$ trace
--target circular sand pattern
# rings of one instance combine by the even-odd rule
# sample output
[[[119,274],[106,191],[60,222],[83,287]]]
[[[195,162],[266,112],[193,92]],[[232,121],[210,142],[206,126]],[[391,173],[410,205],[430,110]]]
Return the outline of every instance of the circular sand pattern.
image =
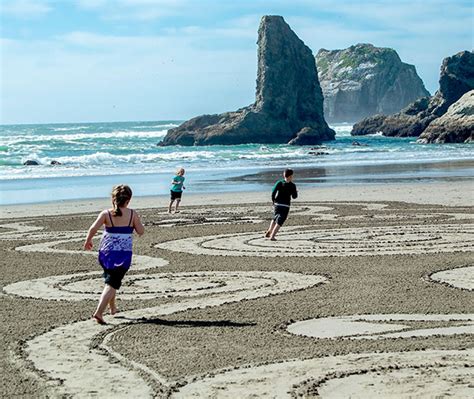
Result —
[[[467,224],[449,225],[425,225],[389,226],[365,228],[327,229],[315,229],[310,226],[286,227],[278,234],[278,241],[271,241],[265,238],[259,233],[228,234],[180,239],[157,244],[158,248],[180,252],[203,255],[262,256],[266,257],[289,256],[319,257],[324,256],[356,256],[431,253],[461,251],[474,251],[474,225]]]
[[[263,219],[255,216],[250,216],[234,217],[230,216],[212,217],[191,217],[185,218],[184,217],[178,218],[165,219],[155,222],[149,222],[145,223],[145,227],[150,225],[164,227],[186,226],[193,225],[191,226],[214,225],[237,224],[258,224],[263,222]]]
[[[120,318],[106,318],[109,324],[102,327],[88,320],[64,325],[36,337],[26,343],[24,352],[35,367],[48,377],[61,380],[61,384],[52,387],[51,396],[88,397],[92,396],[151,397],[156,394],[143,378],[143,374],[165,386],[176,388],[177,381],[170,380],[143,365],[134,362],[113,351],[108,344],[112,335],[128,324],[189,309],[213,306],[307,288],[324,282],[324,277],[280,272],[200,272],[163,274],[159,276],[145,275],[132,275],[126,291],[140,299],[154,289],[153,296],[169,296],[173,301],[155,307],[123,312]],[[195,397],[289,397],[321,390],[325,395],[334,389],[333,383],[341,383],[336,393],[352,386],[360,387],[355,392],[372,394],[374,387],[383,386],[383,395],[390,397],[393,393],[387,388],[397,377],[403,380],[403,392],[413,392],[417,396],[426,392],[422,384],[428,384],[433,373],[441,375],[449,390],[462,396],[472,375],[466,372],[466,365],[472,366],[473,350],[450,351],[430,350],[421,352],[353,354],[246,367],[231,371],[223,370],[210,377],[195,377],[171,396],[188,398]],[[415,226],[359,229],[315,230],[308,226],[284,229],[289,233],[287,241],[272,242],[247,234],[212,236],[210,247],[194,244],[190,246],[225,253],[246,252],[248,248],[262,252],[264,257],[275,251],[291,252],[293,257],[315,248],[328,252],[338,248],[346,254],[366,255],[414,250],[418,253],[428,252],[433,245],[437,251],[471,250],[472,228],[467,225],[441,225],[436,226]],[[39,279],[23,283],[33,286],[33,291],[44,291],[39,297],[46,299],[48,295],[62,299],[72,300],[83,295],[97,299],[97,273],[82,273],[72,276],[51,276],[59,279],[36,285]],[[355,332],[358,337],[408,333],[405,337],[411,337],[414,331],[422,336],[433,333],[410,328],[410,322],[405,315],[381,315],[391,317],[390,322],[383,320],[352,320],[352,329],[356,322],[365,322],[371,326],[384,325],[386,329],[382,331]],[[19,251],[86,254],[82,251],[68,251],[55,248],[60,243],[83,239],[83,231],[80,239],[72,234],[69,238],[55,236],[56,241],[18,247]],[[432,321],[448,323],[441,333],[451,334],[462,333],[458,328],[472,328],[472,315],[430,315],[441,318]],[[149,257],[141,257],[141,269],[156,267],[166,261]],[[413,383],[407,376],[414,370],[419,370],[419,379]],[[366,374],[368,379],[353,381],[352,377]],[[239,286],[239,279],[247,281],[247,287]],[[357,251],[357,240],[362,242],[362,251]],[[166,242],[166,250],[172,244],[183,240]],[[103,342],[96,349],[92,346],[95,341]],[[194,278],[193,284],[186,284],[186,278]],[[115,359],[111,364],[107,354]],[[459,241],[453,238],[463,234]],[[237,290],[230,289],[235,282]],[[425,315],[408,315],[414,317]]]
[[[37,226],[32,226],[27,224],[23,222],[13,222],[15,223],[1,224],[0,223],[0,228],[7,230],[7,231],[0,232],[0,237],[4,238],[7,237],[12,234],[17,233],[28,233],[34,231],[38,231],[43,230],[43,227]]]
[[[290,324],[287,328],[288,332],[294,334],[322,339],[326,338],[371,339],[403,338],[422,337],[437,335],[474,334],[474,314],[447,314],[433,315],[411,314],[384,314],[382,315],[361,315],[321,318],[301,321]],[[401,324],[407,322],[446,322],[447,325],[443,327],[423,328],[414,328],[409,325]]]
[[[273,207],[270,203],[269,205],[262,205],[248,206],[234,205],[226,207],[215,207],[183,208],[179,214],[179,215],[184,216],[219,217],[226,215],[240,215],[245,216],[259,214],[271,214]],[[305,215],[312,215],[323,212],[334,210],[334,207],[314,205],[310,204],[306,205],[298,204],[294,204],[291,208],[292,214]],[[159,212],[158,215],[168,215],[168,212]]]
[[[112,319],[106,316],[107,325],[102,326],[89,320],[76,322],[55,328],[26,342],[24,352],[36,369],[53,380],[60,380],[62,384],[52,387],[48,396],[101,397],[153,397],[153,390],[139,373],[145,373],[162,385],[171,386],[177,382],[171,381],[144,366],[128,360],[108,347],[108,335],[131,323],[191,309],[215,306],[313,287],[326,281],[326,277],[285,272],[224,272],[208,272],[174,273],[157,275],[131,274],[127,280],[125,297],[142,299],[161,297],[174,298],[174,301],[153,307],[121,312],[120,316]],[[96,272],[63,276],[54,276],[14,283],[2,288],[6,294],[45,299],[70,300],[97,299],[101,285]],[[67,250],[54,248],[59,244],[84,239],[72,235],[69,240],[64,239],[18,247],[17,251],[91,255],[91,252]],[[167,265],[166,260],[145,256],[134,256],[134,269],[143,270]],[[97,338],[102,342],[97,349],[90,349]],[[28,239],[29,231],[22,231],[24,238]],[[108,356],[114,357],[118,362],[111,363]]]
[[[123,290],[120,294],[121,299],[145,299],[181,297],[191,297],[203,295],[212,295],[227,292],[236,292],[242,290],[257,290],[265,288],[270,288],[279,284],[278,280],[270,274],[264,275],[258,272],[247,273],[237,272],[192,272],[154,275],[144,274],[129,274],[123,285]],[[89,300],[97,300],[103,290],[103,281],[95,271],[90,273],[78,273],[71,276],[67,275],[53,276],[14,283],[3,288],[4,292],[12,295],[49,300],[66,300],[70,301]],[[154,259],[153,267],[160,267],[167,264],[165,260]],[[274,275],[281,279],[281,274]]]
[[[41,240],[62,239],[69,239],[73,238],[84,237],[86,233],[85,231],[60,231],[44,232],[44,227],[32,226],[22,223],[12,223],[8,224],[0,225],[0,227],[8,228],[9,231],[0,233],[0,240],[6,240],[10,241],[19,240],[37,241]]]
[[[473,367],[474,350],[428,350],[419,352],[354,354],[283,362],[222,372],[214,376],[201,379],[184,386],[171,396],[175,398],[272,398],[317,397],[317,387],[322,386],[322,393],[319,397],[325,398],[329,391],[330,397],[349,398],[342,389],[352,389],[351,381],[343,380],[341,389],[337,384],[336,376],[359,375],[362,381],[357,381],[356,392],[364,394],[359,398],[381,397],[397,398],[428,397],[439,385],[426,386],[438,373],[442,375],[443,381],[441,389],[464,394],[459,397],[471,397],[469,385],[472,380],[472,370],[466,367]],[[398,369],[403,375],[403,388],[395,382],[391,369]],[[374,379],[375,371],[378,385],[383,386],[382,395],[371,395],[377,386],[370,386]],[[424,371],[418,373],[424,377],[419,380],[409,378],[410,373],[420,369]]]
[[[224,208],[219,207],[209,208],[186,208],[177,215],[157,221],[152,222],[148,222],[144,225],[156,225],[162,227],[169,227],[193,225],[211,225],[234,224],[258,224],[265,221],[272,216],[273,206],[269,205],[257,205],[252,207],[246,206],[236,206]],[[292,206],[291,213],[301,216],[307,215],[316,216],[318,220],[334,220],[338,215],[321,213],[332,210],[335,208],[325,206],[305,205],[297,205]],[[157,215],[168,215],[168,212],[161,212]],[[261,216],[267,217],[264,221]]]
[[[474,290],[474,266],[468,266],[459,268],[446,270],[435,273],[429,276],[429,279],[436,282],[444,283],[453,287],[467,290],[472,291]]]
[[[395,213],[377,214],[375,215],[371,214],[351,215],[341,216],[334,214],[321,214],[311,219],[314,221],[326,220],[349,221],[366,221],[373,220],[396,221],[422,220],[423,221],[444,219],[445,220],[473,220],[474,215],[466,214],[438,212],[428,213],[413,213],[406,212],[402,213]]]
[[[77,322],[56,328],[27,342],[25,351],[35,367],[52,378],[62,380],[62,385],[55,390],[55,395],[62,394],[77,397],[88,397],[92,394],[99,396],[140,397],[151,397],[153,393],[151,388],[137,372],[145,372],[161,384],[169,386],[175,383],[141,365],[128,361],[109,347],[106,340],[99,346],[99,350],[91,350],[91,344],[100,333],[101,341],[109,333],[113,333],[117,327],[190,309],[218,306],[229,303],[258,298],[311,287],[324,282],[325,277],[282,272],[201,272],[192,275],[201,277],[208,289],[215,292],[211,295],[201,295],[194,297],[185,290],[175,293],[177,301],[149,308],[144,308],[120,313],[120,318],[106,318],[108,325],[101,326],[89,320]],[[103,355],[104,350],[119,361],[111,364],[107,355]],[[249,281],[247,285],[238,286],[238,278]],[[178,280],[185,278],[186,273],[176,273]],[[83,387],[94,387],[93,393]],[[223,285],[213,281],[228,281]],[[101,380],[101,384],[96,384],[97,380]]]
[[[423,368],[405,368],[398,370],[371,371],[363,375],[354,374],[341,378],[332,379],[316,388],[320,398],[334,399],[343,397],[356,399],[377,398],[412,398],[421,396],[428,398],[442,398],[446,397],[465,398],[472,397],[473,391],[470,381],[472,381],[472,370],[461,364],[447,366],[427,366]]]

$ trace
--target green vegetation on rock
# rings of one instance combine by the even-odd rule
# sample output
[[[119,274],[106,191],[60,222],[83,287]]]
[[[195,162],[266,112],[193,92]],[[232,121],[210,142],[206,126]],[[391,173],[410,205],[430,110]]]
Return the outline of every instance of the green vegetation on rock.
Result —
[[[379,48],[369,44],[358,44],[342,50],[320,50],[316,56],[316,60],[319,78],[325,99],[324,104],[325,117],[332,122],[353,122],[377,113],[395,113],[416,99],[430,94],[424,88],[423,83],[416,73],[414,66],[402,62],[395,50],[388,48]]]

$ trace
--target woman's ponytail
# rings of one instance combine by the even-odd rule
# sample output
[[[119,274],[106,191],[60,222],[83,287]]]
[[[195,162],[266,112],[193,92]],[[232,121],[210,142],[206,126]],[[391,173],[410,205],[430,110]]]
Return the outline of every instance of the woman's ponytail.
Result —
[[[114,186],[112,191],[113,213],[112,211],[113,216],[122,216],[122,212],[120,208],[124,206],[132,197],[132,191],[129,186],[125,185],[117,185],[119,186]]]

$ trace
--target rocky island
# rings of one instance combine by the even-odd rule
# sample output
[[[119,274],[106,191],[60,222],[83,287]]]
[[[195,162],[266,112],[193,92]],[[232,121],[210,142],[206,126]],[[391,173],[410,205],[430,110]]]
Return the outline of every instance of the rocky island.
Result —
[[[453,142],[474,143],[474,89],[465,94],[457,101],[450,106],[445,114],[431,122],[424,132],[419,136],[418,143],[444,143]]]
[[[474,53],[470,51],[463,51],[443,60],[441,67],[440,80],[440,87],[434,96],[421,98],[408,106],[400,112],[390,116],[378,115],[365,119],[353,126],[352,135],[374,134],[380,132],[386,136],[409,137],[420,137],[419,143],[464,142],[473,141],[472,137],[474,129],[474,125],[469,113],[473,111],[470,105],[472,98],[469,94],[464,99],[463,95],[474,89]],[[462,98],[461,103],[449,108]],[[443,119],[436,120],[447,114]]]
[[[378,114],[391,114],[399,111],[415,100],[430,95],[416,71],[415,66],[402,62],[396,51],[390,48],[384,48],[376,47],[371,44],[357,44],[346,49],[340,50],[331,50],[322,49],[317,53],[316,58],[319,79],[324,97],[324,112],[326,120],[330,122],[356,122],[366,117]]]
[[[183,145],[187,146],[200,145],[262,143],[285,143],[299,145],[311,145],[334,139],[336,134],[326,123],[323,113],[323,95],[319,82],[314,57],[311,50],[295,34],[281,16],[263,16],[261,21],[258,33],[258,62],[256,99],[253,104],[233,112],[219,114],[198,116],[175,128],[169,130],[160,145]]]

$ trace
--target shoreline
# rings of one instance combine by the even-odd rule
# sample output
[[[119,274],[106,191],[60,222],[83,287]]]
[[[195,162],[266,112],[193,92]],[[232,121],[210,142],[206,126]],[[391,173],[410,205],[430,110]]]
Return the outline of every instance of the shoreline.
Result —
[[[290,164],[278,168],[274,166],[229,170],[216,168],[205,172],[187,169],[189,195],[186,191],[186,197],[193,195],[209,195],[220,194],[237,195],[242,192],[255,193],[271,190],[275,181],[280,178],[283,167],[292,167],[297,175],[297,183],[301,191],[324,188],[326,189],[376,185],[413,184],[457,183],[469,185],[474,178],[474,159],[471,160],[416,162],[381,164],[376,163],[331,165],[325,164],[294,165]],[[169,193],[168,179],[171,174],[162,172],[123,175],[99,176],[35,178],[24,180],[7,180],[1,182],[0,209],[18,205],[28,206],[45,205],[59,202],[64,203],[72,201],[86,202],[108,198],[112,186],[124,183],[129,184],[133,189],[135,198],[153,198],[167,197]],[[88,197],[93,193],[94,197]]]
[[[456,181],[440,183],[436,182],[424,181],[415,183],[394,183],[350,184],[339,186],[299,187],[299,197],[295,202],[315,201],[328,202],[342,201],[346,202],[359,201],[389,201],[448,206],[472,206],[474,195],[474,181],[464,181],[460,184]],[[67,200],[33,204],[0,205],[0,219],[7,220],[7,219],[92,213],[98,212],[110,206],[110,198],[101,198],[77,200]],[[186,206],[215,205],[226,205],[252,203],[270,203],[270,190],[216,193],[184,193],[182,205],[184,210]],[[133,197],[131,206],[136,209],[164,208],[168,206],[169,195],[157,195],[153,196]]]

